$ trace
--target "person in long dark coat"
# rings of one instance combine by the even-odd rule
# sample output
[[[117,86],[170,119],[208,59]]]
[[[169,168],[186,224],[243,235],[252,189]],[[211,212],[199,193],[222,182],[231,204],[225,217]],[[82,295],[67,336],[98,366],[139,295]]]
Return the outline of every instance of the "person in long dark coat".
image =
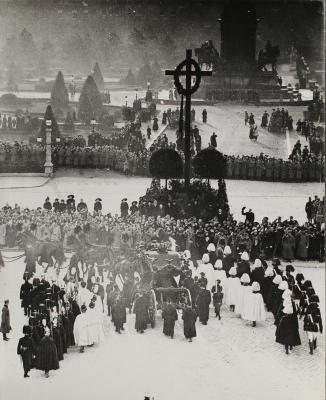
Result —
[[[24,315],[26,316],[30,316],[31,312],[31,294],[33,289],[33,285],[31,283],[30,284],[26,278],[25,281],[21,286],[20,292],[21,306],[24,310]]]
[[[37,361],[37,369],[41,370],[45,372],[45,377],[49,378],[49,370],[55,370],[59,369],[59,363],[56,346],[54,341],[52,337],[50,337],[50,331],[48,327],[46,327],[44,336],[41,340],[39,346]]]
[[[225,270],[227,278],[228,276],[229,278],[229,271],[234,265],[234,260],[231,249],[229,246],[225,246],[223,254],[222,265],[223,263],[223,269]]]
[[[295,243],[295,239],[292,234],[288,231],[286,231],[282,238],[282,257],[286,260],[290,262],[294,257]]]
[[[241,260],[237,263],[237,277],[240,278],[245,273],[247,273],[250,277],[251,275],[251,273],[249,260],[249,256],[247,252],[243,252],[241,256]]]
[[[116,329],[116,332],[121,333],[121,330],[124,330],[123,324],[126,322],[126,307],[124,299],[122,298],[120,294],[119,294],[113,306],[112,311],[112,319]]]
[[[172,304],[171,299],[167,299],[167,304],[164,308],[162,312],[162,317],[164,321],[163,326],[163,333],[168,336],[170,336],[173,340],[174,334],[174,330],[175,322],[178,318],[177,312],[175,306]]]
[[[184,335],[186,339],[190,342],[192,342],[192,338],[197,336],[196,335],[196,326],[195,326],[197,318],[197,314],[195,310],[190,307],[192,306],[186,306],[186,308],[184,308],[182,317],[184,324]]]
[[[58,359],[58,361],[62,361],[64,358],[64,352],[62,338],[60,330],[60,328],[56,325],[57,326],[53,326],[52,331],[53,339],[55,343],[57,351]]]
[[[36,349],[35,344],[31,336],[32,330],[30,326],[26,325],[23,328],[23,332],[24,336],[21,338],[19,340],[17,348],[17,354],[20,355],[23,363],[24,374],[24,378],[25,378],[29,377],[28,373],[32,368],[32,363],[33,359],[36,355]]]
[[[299,326],[297,316],[293,314],[293,306],[289,305],[283,308],[283,315],[280,319],[279,323],[276,330],[276,342],[284,345],[286,354],[289,354],[289,349],[292,350],[293,346],[301,345],[301,342],[299,332]]]
[[[9,300],[5,300],[4,305],[2,309],[1,325],[0,330],[2,332],[4,341],[8,341],[9,339],[7,336],[7,335],[11,330],[12,329],[10,323],[10,316],[9,309],[8,304],[9,306]]]
[[[137,332],[144,333],[144,331],[147,327],[148,317],[148,299],[147,297],[144,293],[143,295],[137,298],[135,302],[134,309],[135,317],[135,328]]]
[[[267,267],[264,274],[264,278],[262,283],[261,286],[261,291],[263,298],[264,302],[266,305],[268,312],[270,308],[269,303],[269,295],[271,288],[273,284],[273,280],[275,276],[275,274],[272,267]]]
[[[203,286],[201,286],[201,289],[199,293],[196,301],[196,305],[198,309],[199,319],[199,320],[203,325],[207,325],[207,322],[209,318],[209,306],[211,302],[211,295],[209,290],[208,290]]]

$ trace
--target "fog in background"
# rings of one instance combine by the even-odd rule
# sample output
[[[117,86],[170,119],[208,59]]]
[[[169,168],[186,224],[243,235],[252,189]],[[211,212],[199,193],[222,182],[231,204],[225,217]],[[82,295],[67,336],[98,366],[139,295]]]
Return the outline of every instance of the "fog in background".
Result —
[[[70,0],[0,0],[0,70],[3,78],[8,69],[14,69],[19,78],[54,76],[59,69],[64,73],[84,76],[90,72],[95,62],[99,62],[102,71],[105,76],[119,77],[125,75],[130,67],[134,72],[145,63],[158,62],[161,68],[172,67],[184,58],[186,48],[197,48],[206,40],[211,39],[219,51],[220,47],[220,34],[218,20],[224,3],[216,1],[155,0],[151,1],[133,0],[84,1]],[[257,17],[261,19],[257,33],[257,54],[269,38],[284,54],[293,41],[300,52],[312,64],[318,64],[322,58],[322,2],[300,1],[291,2],[255,1]]]

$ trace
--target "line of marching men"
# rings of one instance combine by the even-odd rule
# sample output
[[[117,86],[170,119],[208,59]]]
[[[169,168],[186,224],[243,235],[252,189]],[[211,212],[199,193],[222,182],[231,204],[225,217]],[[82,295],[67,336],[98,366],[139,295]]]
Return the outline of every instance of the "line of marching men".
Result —
[[[45,371],[45,377],[49,377],[49,371],[58,369],[60,360],[61,362],[69,347],[78,345],[81,353],[86,346],[90,347],[103,341],[104,337],[103,300],[100,288],[103,287],[92,278],[90,290],[86,288],[86,281],[77,286],[73,276],[65,277],[66,284],[58,286],[56,277],[51,278],[51,274],[37,274],[24,273],[24,282],[21,286],[20,292],[21,306],[27,319],[27,323],[23,328],[24,337],[19,340],[17,354],[21,356],[24,370],[24,377],[29,377],[28,373],[33,368]]]
[[[201,264],[196,268],[192,265],[186,284],[191,292],[196,281],[211,290],[216,317],[221,318],[220,310],[223,304],[244,320],[252,322],[252,327],[256,326],[257,322],[262,322],[266,320],[266,310],[272,313],[274,318],[276,342],[284,345],[286,354],[296,346],[301,344],[299,329],[299,320],[303,320],[303,329],[307,335],[310,355],[317,347],[317,338],[323,331],[322,319],[319,304],[320,300],[314,289],[311,281],[305,279],[302,273],[293,274],[295,270],[291,264],[284,266],[279,259],[273,259],[272,264],[268,266],[265,260],[257,258],[252,265],[249,261],[249,256],[247,252],[243,252],[237,262],[231,268],[227,268],[225,260],[231,252],[230,246],[225,246],[223,259],[218,259],[212,265],[209,254],[212,246],[208,244],[208,253],[203,255]],[[186,257],[190,260],[191,254],[186,250]]]

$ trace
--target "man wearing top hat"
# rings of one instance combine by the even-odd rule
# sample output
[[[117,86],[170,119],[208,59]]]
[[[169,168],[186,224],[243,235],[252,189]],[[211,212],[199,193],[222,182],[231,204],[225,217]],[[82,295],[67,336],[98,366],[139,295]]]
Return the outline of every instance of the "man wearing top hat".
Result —
[[[76,210],[75,202],[74,197],[74,195],[68,195],[66,203],[67,205],[67,210],[69,214],[75,212]]]
[[[129,206],[127,202],[127,198],[123,198],[125,199],[122,199],[120,207],[121,212],[121,216],[122,218],[126,218],[128,215]]]

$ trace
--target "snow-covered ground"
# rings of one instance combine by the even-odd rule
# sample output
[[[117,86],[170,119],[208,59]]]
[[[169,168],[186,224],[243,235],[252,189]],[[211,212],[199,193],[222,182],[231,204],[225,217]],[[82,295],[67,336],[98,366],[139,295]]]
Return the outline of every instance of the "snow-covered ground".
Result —
[[[43,186],[36,187],[44,182],[43,178],[17,178],[0,178],[0,208],[7,202],[12,205],[17,203],[24,207],[35,208],[42,205],[47,195],[53,201],[55,197],[66,199],[68,194],[74,194],[77,202],[82,198],[92,207],[95,199],[100,196],[103,201],[103,210],[114,214],[120,212],[120,203],[122,198],[127,197],[129,204],[144,195],[150,184],[151,178],[135,177],[128,177],[111,171],[91,170],[70,170],[60,169],[55,175],[55,177]],[[241,208],[245,206],[253,209],[259,222],[266,215],[272,220],[280,216],[285,219],[292,215],[301,223],[305,222],[306,218],[304,207],[309,196],[317,195],[323,197],[323,185],[318,183],[280,183],[253,181],[226,180],[227,190],[231,211],[236,219],[242,220]],[[213,186],[216,182],[210,181]],[[28,188],[29,181],[32,187]]]
[[[9,297],[10,301],[11,322],[13,330],[9,336],[11,340],[7,342],[0,341],[0,400],[21,399],[29,400],[40,398],[48,400],[89,399],[142,400],[145,395],[153,396],[155,400],[185,399],[192,400],[214,400],[218,398],[234,400],[253,399],[305,400],[309,399],[320,400],[324,399],[324,336],[320,337],[318,347],[313,356],[309,355],[306,336],[302,330],[302,320],[300,332],[302,345],[294,349],[290,355],[286,355],[282,346],[275,343],[275,329],[271,313],[265,323],[261,323],[254,328],[223,308],[221,322],[211,314],[207,327],[197,323],[197,336],[192,343],[188,343],[183,336],[183,328],[180,314],[176,326],[174,341],[162,335],[162,319],[158,314],[156,329],[148,329],[142,336],[134,331],[134,315],[128,314],[125,330],[121,335],[116,334],[109,318],[105,317],[106,332],[105,341],[101,345],[86,349],[85,354],[80,354],[76,348],[71,348],[60,363],[60,370],[50,371],[50,379],[45,379],[41,371],[32,370],[29,379],[24,379],[21,362],[16,353],[17,343],[26,320],[20,307],[19,290],[24,269],[23,259],[8,264],[0,273],[0,302]],[[295,268],[312,280],[323,306],[325,297],[324,290],[324,268]],[[13,256],[13,253],[3,252],[7,256]]]

